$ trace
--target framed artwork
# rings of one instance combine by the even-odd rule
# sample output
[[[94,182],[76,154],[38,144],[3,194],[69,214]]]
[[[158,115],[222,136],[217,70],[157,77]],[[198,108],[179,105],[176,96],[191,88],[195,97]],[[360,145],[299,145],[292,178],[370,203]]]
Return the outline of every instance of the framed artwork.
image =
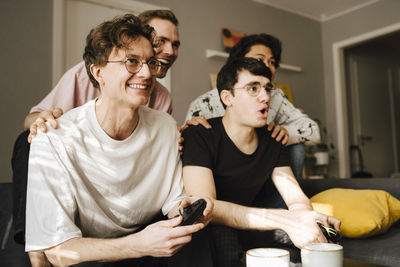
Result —
[[[246,34],[238,31],[225,28],[222,28],[222,35],[223,43],[225,50],[225,51],[229,53],[231,48],[243,37],[247,35]]]

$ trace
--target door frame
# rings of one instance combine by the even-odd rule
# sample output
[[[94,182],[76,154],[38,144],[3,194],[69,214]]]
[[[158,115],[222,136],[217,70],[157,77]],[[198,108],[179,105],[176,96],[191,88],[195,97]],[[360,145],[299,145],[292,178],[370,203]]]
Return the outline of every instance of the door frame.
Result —
[[[65,5],[66,1],[77,1],[75,0],[53,0],[53,23],[52,32],[53,36],[52,41],[52,86],[54,87],[65,72],[64,68],[65,60],[64,48],[65,40]],[[169,8],[146,3],[141,2],[133,0],[128,1],[124,0],[78,0],[78,1],[90,3],[113,8],[124,9],[129,10],[136,14],[140,13],[147,10],[158,9],[169,9]]]
[[[336,127],[337,141],[338,159],[339,177],[341,178],[350,177],[349,151],[348,147],[349,147],[347,111],[345,87],[345,73],[344,50],[346,48],[390,33],[395,32],[400,30],[400,23],[396,23],[391,25],[368,32],[337,42],[333,43],[332,47],[333,59],[334,94],[334,106],[336,117]]]

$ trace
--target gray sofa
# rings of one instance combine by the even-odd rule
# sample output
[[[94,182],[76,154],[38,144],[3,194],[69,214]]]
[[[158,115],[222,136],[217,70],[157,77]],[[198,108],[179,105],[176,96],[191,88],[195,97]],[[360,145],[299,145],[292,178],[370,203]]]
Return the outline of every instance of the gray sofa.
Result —
[[[382,235],[372,237],[364,239],[345,239],[340,242],[344,248],[344,257],[352,259],[377,264],[388,266],[400,266],[400,222],[397,222],[388,232]],[[8,232],[12,213],[12,183],[0,183],[0,195],[2,199],[0,202],[0,237],[2,245],[0,252],[0,266],[17,267],[30,266],[29,259],[24,251],[24,247],[15,243],[12,237],[12,232]],[[301,185],[305,193],[310,197],[324,190],[335,187],[358,189],[379,189],[387,191],[400,200],[400,178],[366,178],[364,179],[358,178],[356,179],[329,179],[307,180],[302,181]]]
[[[344,238],[340,243],[344,248],[344,257],[365,262],[389,266],[400,266],[400,221],[398,221],[384,234],[363,239],[348,239]],[[301,185],[307,196],[311,197],[320,192],[330,188],[372,189],[384,190],[388,192],[398,199],[400,199],[400,178],[364,178],[342,179],[331,179],[310,179],[302,181]]]

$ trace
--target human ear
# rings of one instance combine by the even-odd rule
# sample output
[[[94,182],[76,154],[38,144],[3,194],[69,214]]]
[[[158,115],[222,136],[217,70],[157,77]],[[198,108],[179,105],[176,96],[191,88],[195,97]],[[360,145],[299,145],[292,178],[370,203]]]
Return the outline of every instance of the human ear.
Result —
[[[99,85],[103,85],[104,83],[104,81],[102,75],[102,71],[100,67],[96,65],[92,64],[90,66],[90,70],[91,74],[99,84]]]
[[[233,96],[230,90],[222,90],[220,94],[221,99],[224,104],[228,107],[230,107],[232,104],[232,98]]]

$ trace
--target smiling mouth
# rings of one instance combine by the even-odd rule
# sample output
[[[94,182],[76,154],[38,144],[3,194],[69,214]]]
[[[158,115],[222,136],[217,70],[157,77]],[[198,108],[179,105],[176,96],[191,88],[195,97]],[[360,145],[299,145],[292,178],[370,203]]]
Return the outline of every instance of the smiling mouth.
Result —
[[[149,87],[148,85],[138,84],[128,84],[129,89],[130,88],[137,89],[148,89]]]

